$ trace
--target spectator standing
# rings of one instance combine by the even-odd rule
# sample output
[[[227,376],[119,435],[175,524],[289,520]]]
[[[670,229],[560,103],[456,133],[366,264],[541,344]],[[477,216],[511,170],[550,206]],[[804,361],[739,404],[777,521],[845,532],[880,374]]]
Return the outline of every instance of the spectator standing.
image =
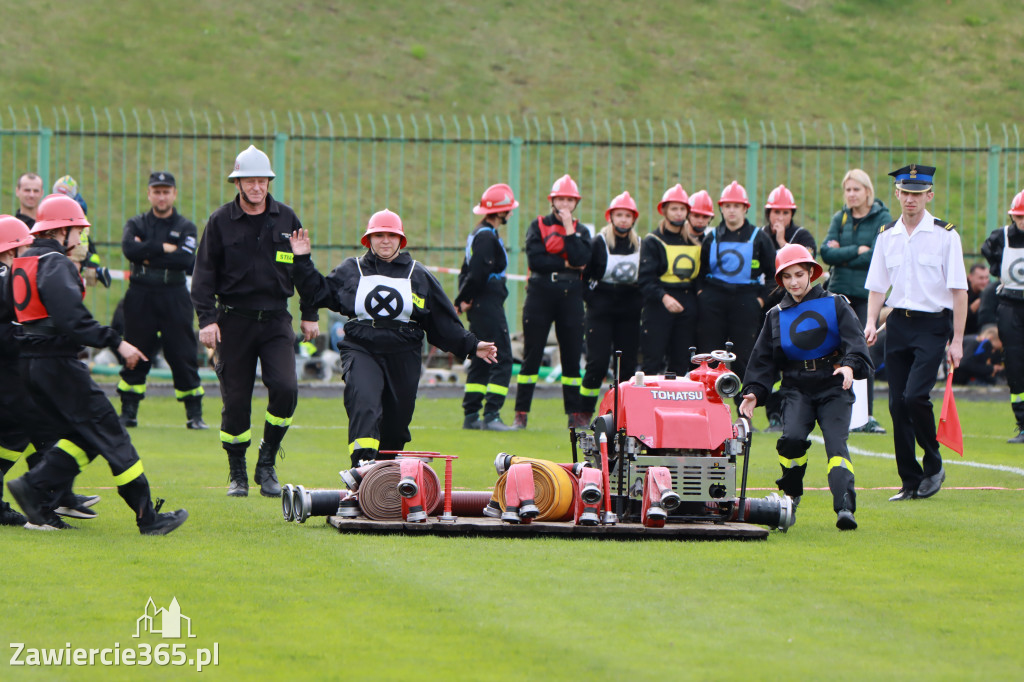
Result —
[[[457,311],[466,314],[470,331],[479,338],[492,339],[497,348],[497,362],[491,364],[471,353],[463,401],[464,419],[463,428],[502,431],[515,430],[500,419],[500,412],[508,392],[513,365],[510,335],[504,307],[508,295],[506,274],[508,261],[504,243],[498,231],[505,224],[512,210],[520,206],[508,184],[495,184],[485,190],[478,205],[472,209],[474,214],[483,216],[467,239],[465,258],[459,276],[459,290],[454,302]],[[479,418],[483,408],[483,421]]]
[[[1016,423],[1018,434],[1007,442],[1017,444],[1024,444],[1024,190],[1014,197],[1009,213],[1011,220],[1009,224],[992,232],[982,246],[982,252],[990,265],[992,275],[999,277],[1000,281],[996,294],[998,301],[997,312],[998,334],[1004,348],[1005,370],[1010,392],[1011,406]]]
[[[580,368],[584,330],[583,273],[591,258],[591,239],[589,230],[573,216],[581,198],[576,182],[567,173],[555,182],[548,197],[552,205],[552,212],[533,221],[527,231],[525,248],[530,275],[527,285],[523,311],[524,356],[517,382],[515,427],[526,428],[529,413],[549,332],[553,323],[561,357],[563,405],[570,426],[585,426],[579,389],[581,385]]]
[[[763,306],[768,295],[768,285],[774,278],[775,247],[770,237],[747,220],[746,211],[751,207],[745,187],[734,181],[724,189],[718,202],[722,215],[722,222],[704,237],[701,248],[701,288],[698,304],[698,345],[703,353],[722,348],[730,340],[737,358],[733,367],[738,376],[742,376],[760,326]]]
[[[821,249],[822,260],[830,266],[829,291],[846,296],[862,325],[866,325],[868,292],[864,284],[871,261],[875,242],[880,228],[891,220],[891,215],[882,201],[876,198],[870,176],[861,169],[852,169],[845,174],[841,184],[845,206],[832,217],[827,235]],[[885,434],[885,430],[873,415],[874,393],[874,375],[867,379],[868,421],[854,431]]]
[[[41,177],[34,173],[29,172],[21,175],[17,181],[15,193],[19,204],[15,217],[22,221],[31,229],[35,222],[39,203],[43,197],[42,190],[43,182]]]
[[[764,209],[765,225],[761,228],[771,238],[777,250],[789,244],[798,244],[805,247],[813,259],[817,252],[816,242],[812,234],[805,228],[796,225],[795,218],[797,207],[793,193],[784,185],[778,185],[769,195]],[[781,431],[781,396],[777,390],[773,390],[765,405],[769,423],[768,431]],[[780,286],[770,291],[764,306],[766,319],[768,310],[782,301],[786,291]]]
[[[228,181],[234,184],[238,193],[234,199],[213,212],[208,220],[197,251],[191,293],[200,328],[200,343],[218,352],[217,371],[223,403],[220,438],[228,457],[230,477],[228,496],[243,497],[248,495],[246,452],[251,442],[251,406],[257,363],[261,366],[263,384],[268,388],[268,405],[254,478],[263,496],[276,497],[282,494],[275,470],[277,454],[295,412],[298,395],[292,318],[288,310],[288,299],[293,296],[291,234],[302,227],[293,209],[270,196],[269,183],[275,176],[267,155],[252,145],[238,155]],[[300,301],[302,337],[308,342],[319,334],[316,308]]]
[[[965,337],[979,333],[981,329],[979,314],[982,302],[982,294],[990,282],[990,273],[988,264],[978,262],[973,264],[968,272],[968,309],[965,327]]]
[[[895,194],[902,208],[900,218],[883,226],[877,239],[865,285],[870,291],[865,336],[869,346],[876,342],[876,322],[884,302],[892,308],[886,322],[885,363],[889,386],[889,406],[893,424],[894,451],[901,483],[900,491],[889,500],[900,501],[931,497],[940,490],[945,474],[937,440],[935,418],[930,398],[944,354],[952,368],[959,366],[963,353],[963,333],[967,308],[967,281],[960,238],[953,225],[931,215],[926,206],[934,198],[933,188],[934,167],[912,164],[889,173],[894,178]],[[923,463],[918,463],[915,452],[915,442],[923,448]]]
[[[693,228],[690,207],[691,199],[679,183],[665,191],[657,209],[662,217],[656,229],[645,237],[641,243],[638,281],[642,295],[641,334],[642,368],[645,374],[654,375],[667,371],[682,376],[690,369],[690,348],[697,346],[697,321],[698,317],[696,284],[700,271],[700,247],[702,235]]]
[[[640,242],[634,228],[640,212],[628,191],[614,197],[605,213],[606,225],[592,240],[592,255],[585,274],[588,290],[584,293],[586,304],[585,332],[586,346],[586,366],[581,389],[582,421],[589,424],[594,413],[601,386],[607,376],[614,351],[621,351],[620,369],[623,376],[614,378],[619,381],[635,373],[639,345],[642,299],[637,282],[640,259]]]
[[[202,397],[204,393],[198,373],[197,345],[193,322],[194,311],[186,283],[186,275],[193,270],[197,241],[197,228],[192,222],[177,212],[175,205],[177,195],[175,178],[170,172],[156,171],[149,176],[147,195],[151,210],[128,220],[123,230],[122,249],[131,269],[129,286],[124,299],[125,339],[148,357],[154,357],[162,345],[165,358],[171,368],[176,399],[185,403],[187,429],[208,429],[202,417]],[[152,363],[143,359],[132,368],[123,367],[117,389],[121,399],[121,422],[127,427],[136,427],[139,404],[145,397],[146,379]]]
[[[380,455],[381,450],[401,451],[412,438],[409,432],[422,365],[421,356],[423,340],[463,358],[471,354],[490,364],[497,360],[497,345],[482,341],[462,327],[455,310],[440,284],[423,266],[401,250],[407,242],[400,216],[386,209],[371,215],[361,242],[367,249],[365,256],[347,258],[326,278],[313,266],[308,231],[299,229],[290,237],[295,256],[295,285],[304,299],[317,308],[327,307],[351,318],[345,325],[345,337],[340,343],[345,384],[344,399],[348,416],[349,452],[354,468],[362,461],[394,458]]]

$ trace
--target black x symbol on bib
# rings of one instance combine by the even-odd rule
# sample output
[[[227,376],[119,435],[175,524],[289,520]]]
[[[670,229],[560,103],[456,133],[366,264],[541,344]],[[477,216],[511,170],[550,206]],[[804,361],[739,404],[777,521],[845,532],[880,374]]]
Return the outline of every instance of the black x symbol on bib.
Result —
[[[364,301],[364,307],[373,319],[387,320],[398,318],[402,311],[402,303],[401,298],[397,290],[379,284],[367,295]]]

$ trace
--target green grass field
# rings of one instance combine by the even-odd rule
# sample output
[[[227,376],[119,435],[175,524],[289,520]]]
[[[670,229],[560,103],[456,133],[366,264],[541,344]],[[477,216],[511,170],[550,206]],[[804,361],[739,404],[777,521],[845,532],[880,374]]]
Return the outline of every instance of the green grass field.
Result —
[[[2,0],[6,20],[0,24],[2,119],[34,120],[37,105],[47,120],[66,107],[75,126],[77,104],[90,122],[94,106],[100,118],[130,108],[166,110],[170,118],[219,111],[227,118],[275,114],[285,120],[289,111],[536,116],[609,119],[693,119],[709,134],[717,134],[716,121],[823,121],[891,125],[898,137],[956,124],[989,123],[997,145],[1002,138],[1001,124],[1016,121],[1024,27],[1011,19],[1021,8],[1005,0],[902,0],[732,0],[728,2],[655,0],[641,3],[527,0],[483,2],[469,0],[281,3],[257,0],[242,6],[222,0],[191,0],[165,5],[139,0],[16,3]]]
[[[149,398],[141,405],[141,426],[131,432],[157,496],[190,511],[188,523],[169,537],[141,537],[110,484],[109,469],[97,461],[78,480],[79,491],[102,493],[98,519],[79,523],[76,531],[39,533],[1,528],[6,552],[0,639],[32,648],[129,648],[162,643],[157,635],[132,636],[148,599],[165,608],[176,597],[197,638],[183,641],[189,653],[217,645],[220,661],[200,674],[213,679],[428,680],[730,679],[757,678],[861,680],[871,679],[1017,680],[1024,658],[1020,642],[1023,471],[1021,453],[1008,444],[1009,407],[1003,403],[960,401],[968,456],[946,454],[947,485],[934,499],[897,505],[886,502],[897,482],[889,435],[851,437],[859,491],[859,531],[841,534],[834,528],[821,445],[812,447],[806,493],[795,528],[761,542],[612,542],[542,539],[458,539],[340,535],[316,517],[303,525],[284,523],[277,499],[224,497],[228,469],[214,431],[186,432],[181,407],[170,398]],[[412,447],[456,454],[455,486],[479,490],[494,484],[493,457],[499,450],[566,461],[570,456],[559,400],[539,400],[528,431],[510,434],[462,432],[459,401],[422,395],[414,422]],[[345,416],[340,399],[302,398],[279,470],[281,480],[313,487],[341,487],[336,471],[347,464]],[[0,679],[190,679],[197,673],[189,667],[11,667],[10,649]],[[750,484],[766,495],[777,474],[774,437],[755,435]],[[206,418],[216,425],[219,401],[207,399]]]

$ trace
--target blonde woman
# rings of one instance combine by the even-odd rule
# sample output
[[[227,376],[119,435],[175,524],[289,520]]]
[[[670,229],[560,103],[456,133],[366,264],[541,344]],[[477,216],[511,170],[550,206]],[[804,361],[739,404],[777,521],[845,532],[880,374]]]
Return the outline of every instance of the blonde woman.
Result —
[[[841,184],[845,205],[832,218],[827,236],[821,248],[821,259],[832,268],[827,290],[846,296],[862,325],[866,322],[868,292],[864,285],[871,260],[875,241],[881,226],[892,220],[889,211],[882,201],[876,198],[871,178],[864,170],[856,168],[846,172]],[[871,433],[885,433],[885,429],[873,418],[873,378],[868,378],[868,422],[856,430]]]

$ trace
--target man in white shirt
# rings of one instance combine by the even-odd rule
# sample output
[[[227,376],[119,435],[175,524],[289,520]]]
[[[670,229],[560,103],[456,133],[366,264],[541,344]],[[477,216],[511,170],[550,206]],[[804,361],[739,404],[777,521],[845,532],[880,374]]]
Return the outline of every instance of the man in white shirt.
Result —
[[[963,338],[967,309],[967,281],[960,238],[953,225],[932,216],[926,208],[934,196],[932,189],[935,168],[913,164],[889,173],[895,180],[895,193],[903,211],[899,219],[882,227],[876,242],[865,285],[869,292],[865,338],[871,346],[877,339],[876,324],[883,302],[893,308],[886,322],[885,361],[889,384],[889,406],[893,424],[894,450],[902,488],[890,501],[927,498],[938,492],[945,477],[936,437],[936,426],[930,395],[944,354],[953,368],[958,366],[963,354]],[[916,461],[915,442],[921,444],[924,451],[922,462]]]

